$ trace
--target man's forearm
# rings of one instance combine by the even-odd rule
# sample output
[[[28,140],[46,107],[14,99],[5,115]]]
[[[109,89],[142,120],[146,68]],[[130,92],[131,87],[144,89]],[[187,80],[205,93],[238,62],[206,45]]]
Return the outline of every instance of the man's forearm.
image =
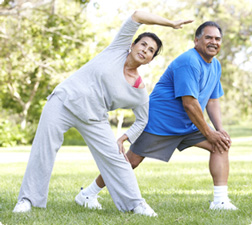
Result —
[[[183,104],[184,108],[190,119],[194,124],[201,132],[205,137],[208,137],[210,135],[211,131],[211,130],[208,125],[204,118],[204,116],[199,103],[198,100],[190,96],[184,96],[183,98],[182,96]]]
[[[222,124],[221,115],[221,111],[219,101],[218,99],[210,99],[206,107],[206,108],[209,118],[214,126],[216,130],[220,130],[223,129]]]

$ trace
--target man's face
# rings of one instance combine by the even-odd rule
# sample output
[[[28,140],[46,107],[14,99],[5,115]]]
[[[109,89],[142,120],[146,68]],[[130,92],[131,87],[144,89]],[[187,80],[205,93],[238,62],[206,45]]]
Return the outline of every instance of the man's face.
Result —
[[[222,39],[220,32],[217,27],[212,26],[208,26],[203,29],[203,35],[198,39],[199,38],[195,38],[194,44],[195,42],[195,48],[205,61],[209,63],[212,61],[213,57],[217,55],[219,52],[221,47]]]

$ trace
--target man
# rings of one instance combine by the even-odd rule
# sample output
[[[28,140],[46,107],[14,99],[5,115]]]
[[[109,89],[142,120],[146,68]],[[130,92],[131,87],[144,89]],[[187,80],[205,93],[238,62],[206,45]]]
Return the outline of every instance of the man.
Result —
[[[133,168],[137,167],[145,157],[150,157],[162,160],[168,162],[176,147],[181,151],[189,147],[194,146],[208,150],[210,154],[209,166],[214,185],[214,200],[210,205],[210,209],[219,209],[234,210],[238,209],[229,201],[227,190],[227,184],[229,172],[229,168],[228,151],[231,145],[231,140],[229,136],[222,126],[220,105],[218,98],[223,95],[223,90],[220,83],[221,71],[221,66],[219,62],[215,57],[220,51],[222,40],[222,31],[218,24],[212,21],[208,21],[199,26],[196,31],[194,43],[195,47],[189,50],[178,57],[171,63],[156,85],[150,97],[149,116],[149,121],[144,131],[134,144],[131,145],[130,149],[127,153],[127,157]],[[96,202],[96,196],[99,191],[105,185],[100,175],[93,184],[85,189],[86,193],[92,195]],[[203,112],[206,108],[209,117],[215,129],[210,128],[204,118]]]

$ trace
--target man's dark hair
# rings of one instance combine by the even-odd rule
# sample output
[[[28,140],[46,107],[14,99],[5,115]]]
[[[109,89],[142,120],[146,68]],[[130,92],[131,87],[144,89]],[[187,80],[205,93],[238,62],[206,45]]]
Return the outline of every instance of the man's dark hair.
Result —
[[[154,54],[153,58],[159,54],[162,48],[162,42],[156,34],[149,32],[145,32],[141,34],[135,39],[134,44],[135,44],[140,41],[143,37],[149,37],[153,39],[156,43],[158,48],[157,49],[155,53]]]
[[[203,31],[205,27],[210,26],[216,27],[219,31],[221,35],[221,37],[223,36],[221,27],[215,22],[211,21],[206,21],[208,22],[205,22],[198,27],[195,33],[195,37],[199,39],[203,35]]]

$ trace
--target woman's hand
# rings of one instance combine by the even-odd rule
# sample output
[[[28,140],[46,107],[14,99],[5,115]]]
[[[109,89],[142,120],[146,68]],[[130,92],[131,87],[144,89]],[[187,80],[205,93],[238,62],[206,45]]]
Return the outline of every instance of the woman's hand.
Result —
[[[177,20],[179,21],[174,21],[173,24],[172,28],[173,27],[175,29],[181,29],[183,26],[182,25],[188,24],[193,22],[193,20]]]
[[[129,163],[129,160],[126,154],[125,149],[123,144],[125,140],[126,141],[128,138],[126,134],[122,135],[117,141],[117,142],[119,149],[119,153],[124,155],[124,156],[127,162],[128,161]]]

